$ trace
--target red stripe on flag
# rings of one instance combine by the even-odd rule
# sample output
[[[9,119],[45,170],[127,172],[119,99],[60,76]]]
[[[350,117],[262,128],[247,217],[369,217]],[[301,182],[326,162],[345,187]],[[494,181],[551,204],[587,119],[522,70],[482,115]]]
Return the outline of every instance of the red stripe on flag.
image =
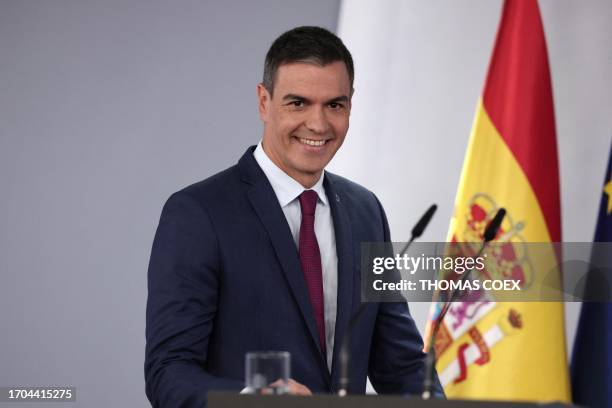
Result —
[[[544,33],[538,6],[536,0],[506,0],[485,87],[483,99],[484,106],[494,125],[524,171],[540,204],[552,241],[561,241],[560,202],[558,167],[552,88]]]
[[[454,380],[455,384],[462,382],[467,378],[467,365],[465,357],[465,352],[469,347],[469,343],[464,343],[459,346],[457,353],[458,353],[458,361],[460,373]]]

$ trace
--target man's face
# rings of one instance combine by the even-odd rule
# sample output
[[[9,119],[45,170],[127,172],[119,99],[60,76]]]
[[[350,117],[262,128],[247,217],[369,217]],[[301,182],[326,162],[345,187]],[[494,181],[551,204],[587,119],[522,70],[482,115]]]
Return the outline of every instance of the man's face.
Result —
[[[349,117],[351,105],[351,87],[346,67],[343,62],[339,61],[323,66],[312,63],[300,62],[283,64],[277,70],[272,97],[262,84],[258,85],[259,112],[264,125],[263,148],[272,161],[286,173],[307,188],[311,187],[319,178],[322,171],[342,144],[349,127]]]

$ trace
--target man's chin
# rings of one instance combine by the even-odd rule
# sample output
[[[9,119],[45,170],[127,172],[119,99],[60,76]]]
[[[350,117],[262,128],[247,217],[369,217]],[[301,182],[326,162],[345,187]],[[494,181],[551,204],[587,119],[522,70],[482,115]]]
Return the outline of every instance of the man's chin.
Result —
[[[326,166],[328,162],[322,162],[320,163],[316,163],[316,165],[311,164],[302,166],[299,167],[299,172],[304,175],[313,177],[316,176],[320,175]]]
[[[317,182],[323,171],[323,167],[303,166],[296,166],[289,172],[286,173],[295,180],[301,183],[301,184],[306,183],[308,184]]]
[[[297,156],[295,162],[296,168],[303,172],[316,173],[322,171],[332,159],[333,155],[325,154],[321,154],[313,153],[307,152],[309,153],[304,153]]]

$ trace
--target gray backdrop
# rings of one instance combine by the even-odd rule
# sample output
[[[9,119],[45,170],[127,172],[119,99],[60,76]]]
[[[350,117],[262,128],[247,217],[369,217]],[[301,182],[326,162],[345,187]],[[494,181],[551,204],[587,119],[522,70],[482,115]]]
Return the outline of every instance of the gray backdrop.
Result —
[[[335,29],[339,3],[326,1],[118,1],[0,1],[0,301],[0,386],[70,384],[77,387],[77,407],[147,407],[143,374],[146,285],[146,272],[152,240],[164,200],[173,192],[236,162],[248,145],[258,142],[261,130],[256,108],[255,87],[261,76],[265,53],[275,36],[296,25],[313,24]]]
[[[0,386],[35,385],[76,385],[79,407],[147,406],[143,376],[146,270],[150,247],[163,202],[174,191],[233,164],[248,145],[258,142],[262,130],[256,112],[255,85],[260,79],[265,51],[276,34],[299,24],[314,24],[336,29],[339,11],[338,1],[158,1],[0,0],[0,327]],[[550,46],[554,77],[568,80],[571,86],[554,90],[563,100],[567,115],[557,115],[561,144],[567,132],[581,136],[560,146],[564,186],[564,236],[579,240],[591,239],[596,204],[612,127],[610,123],[610,77],[583,68],[602,69],[601,45],[594,50],[573,42],[581,34],[599,39],[604,21],[611,21],[610,2],[591,0],[577,24],[570,24],[580,6],[569,7],[570,0],[558,0],[559,7],[546,6],[568,29],[557,23]],[[468,133],[490,52],[490,36],[498,21],[498,4],[488,7],[489,0],[458,2],[448,0],[432,9],[415,8],[432,27],[440,23],[439,9],[450,23],[467,19],[475,25],[439,36],[422,24],[423,41],[449,64],[441,67],[436,58],[414,60],[419,70],[446,79],[450,72],[457,79],[446,94],[431,94],[442,90],[419,88],[404,97],[414,105],[425,98],[433,101],[436,116],[447,109],[449,117],[444,133],[435,121],[417,123],[416,132],[407,132],[419,150],[413,166],[426,165],[430,155],[451,143],[455,152],[441,163],[448,168],[430,176],[438,188],[426,187],[410,171],[405,175],[410,194],[425,202],[436,201],[440,190],[448,207],[454,196]],[[390,190],[379,191],[389,209],[395,237],[402,237],[408,227]],[[430,240],[445,236],[449,218],[440,213],[429,233]],[[595,190],[584,196],[583,163],[596,177],[586,185]],[[335,170],[358,179],[362,173],[338,163]],[[603,52],[604,72],[610,73],[610,42]],[[415,307],[415,316],[421,327],[427,309]],[[474,54],[455,53],[458,43]],[[418,56],[422,46],[417,42],[410,45]],[[588,112],[583,105],[594,96]],[[384,158],[369,157],[372,164]],[[435,104],[440,100],[457,103]]]

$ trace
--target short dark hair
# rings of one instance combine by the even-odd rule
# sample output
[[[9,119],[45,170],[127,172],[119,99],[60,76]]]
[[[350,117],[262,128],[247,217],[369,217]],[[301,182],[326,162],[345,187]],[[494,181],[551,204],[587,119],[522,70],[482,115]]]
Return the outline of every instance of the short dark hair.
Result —
[[[338,61],[344,62],[348,73],[351,89],[353,88],[354,72],[354,67],[351,54],[339,37],[324,28],[313,26],[301,26],[285,32],[275,40],[266,54],[263,77],[263,85],[272,96],[277,69],[281,64],[295,62],[312,62],[322,66]]]

